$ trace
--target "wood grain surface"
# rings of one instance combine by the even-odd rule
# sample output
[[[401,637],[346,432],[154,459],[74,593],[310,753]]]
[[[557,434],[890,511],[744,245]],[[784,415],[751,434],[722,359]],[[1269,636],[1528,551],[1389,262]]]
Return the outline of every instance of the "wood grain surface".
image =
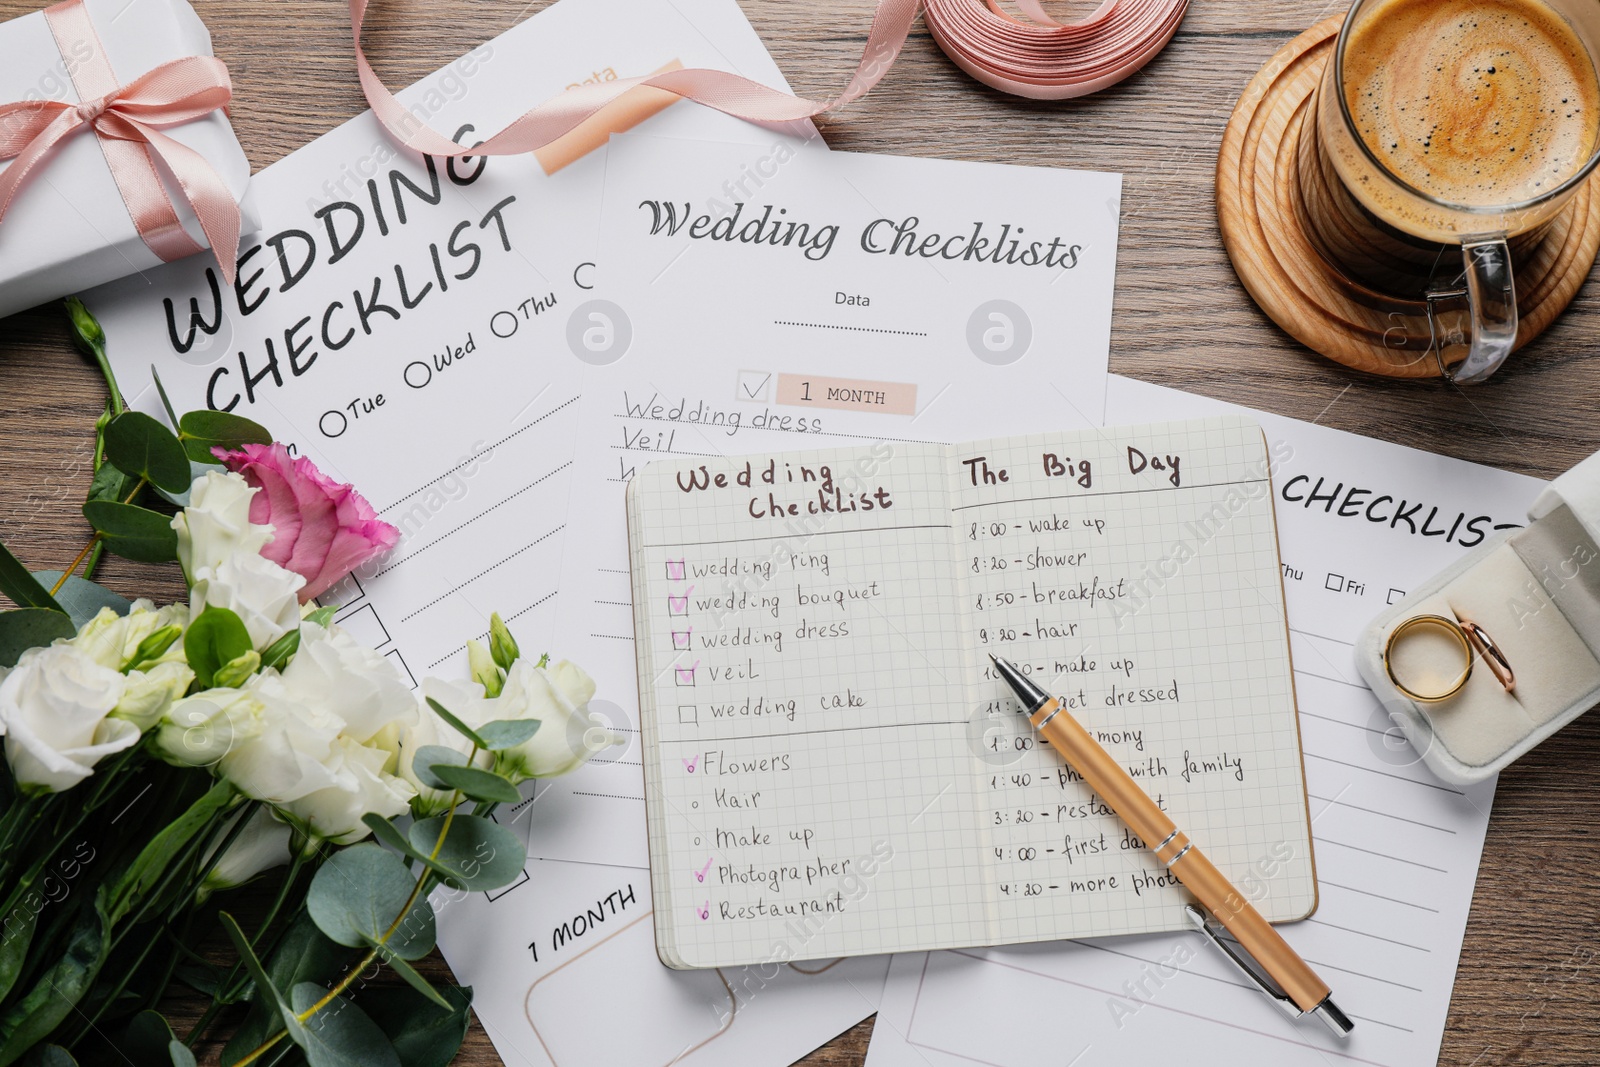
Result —
[[[1365,377],[1312,354],[1268,322],[1240,287],[1222,248],[1215,219],[1213,176],[1222,131],[1238,93],[1275,48],[1338,7],[1305,0],[1199,0],[1166,51],[1131,80],[1088,99],[1047,104],[1013,99],[973,82],[946,60],[920,25],[895,68],[876,91],[820,124],[834,148],[1123,172],[1126,176],[1110,364],[1114,371],[1389,440],[1546,478],[1600,448],[1599,286],[1587,282],[1566,314],[1486,385],[1468,388]],[[1600,717],[1588,715],[1501,776],[1440,1063],[1452,1066],[1600,1064],[1600,1021],[1593,1001],[1600,963]],[[103,400],[98,377],[70,348],[58,308],[45,307],[0,321],[0,536],[36,569],[64,566],[87,534],[77,508],[86,487],[91,423]],[[337,0],[194,0],[235,80],[234,124],[258,170],[365,109],[355,77],[345,5]],[[369,18],[369,54],[393,87],[420,77],[545,5],[490,0],[383,0]],[[838,92],[856,63],[870,15],[871,0],[740,0],[795,89],[820,96]],[[174,598],[183,592],[173,570],[112,561],[100,575],[114,589]],[[872,1023],[868,1020],[813,1054],[805,1063],[833,1067],[862,1064]],[[501,1062],[476,1023],[458,1063],[478,1067]],[[0,0],[0,20],[30,11],[38,0]]]

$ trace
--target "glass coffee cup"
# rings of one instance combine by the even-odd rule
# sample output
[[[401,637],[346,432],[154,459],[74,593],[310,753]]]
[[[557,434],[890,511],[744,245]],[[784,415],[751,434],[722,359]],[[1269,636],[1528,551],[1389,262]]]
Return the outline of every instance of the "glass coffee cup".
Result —
[[[1383,344],[1438,359],[1441,374],[1458,383],[1482,382],[1496,371],[1517,343],[1516,275],[1535,264],[1549,227],[1600,160],[1600,5],[1588,0],[1355,0],[1306,114],[1298,147],[1298,219],[1320,256],[1337,271],[1348,296],[1394,320]],[[1448,362],[1446,347],[1461,358]]]

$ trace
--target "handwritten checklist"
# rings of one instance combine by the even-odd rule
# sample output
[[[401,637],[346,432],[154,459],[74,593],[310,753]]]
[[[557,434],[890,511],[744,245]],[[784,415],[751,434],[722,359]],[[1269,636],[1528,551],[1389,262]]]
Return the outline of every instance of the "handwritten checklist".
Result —
[[[952,445],[875,444],[826,451],[685,459],[649,465],[629,485],[629,514],[653,894],[668,905],[657,911],[657,950],[668,963],[689,967],[1024,941],[1182,928],[1185,897],[1172,878],[1069,767],[1039,744],[988,664],[988,652],[1007,656],[1049,687],[1230,873],[1271,882],[1261,906],[1273,919],[1300,918],[1314,907],[1315,891],[1265,440],[1254,422],[1232,417],[1150,427],[1046,434]],[[681,697],[693,686],[693,715]]]

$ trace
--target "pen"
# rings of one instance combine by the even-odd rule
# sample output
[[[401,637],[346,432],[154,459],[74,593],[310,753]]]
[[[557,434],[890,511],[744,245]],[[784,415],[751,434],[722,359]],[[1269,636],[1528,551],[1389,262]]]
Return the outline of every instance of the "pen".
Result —
[[[1056,749],[1199,901],[1202,908],[1189,905],[1184,909],[1192,922],[1292,1019],[1315,1013],[1339,1038],[1347,1037],[1355,1024],[1332,1002],[1330,989],[1120,765],[1084,729],[1066,709],[1007,660],[989,656],[1020,702],[1022,711],[1044,739]],[[1210,924],[1213,916],[1233,938],[1240,951],[1218,936]]]

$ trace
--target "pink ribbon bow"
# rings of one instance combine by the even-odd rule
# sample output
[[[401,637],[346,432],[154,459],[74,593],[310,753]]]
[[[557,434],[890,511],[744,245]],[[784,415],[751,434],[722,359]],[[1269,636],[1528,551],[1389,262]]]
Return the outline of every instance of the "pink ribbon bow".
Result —
[[[111,172],[141,239],[165,262],[181,258],[203,250],[185,230],[153,160],[159,156],[198,219],[227,282],[232,284],[240,229],[240,210],[225,182],[201,154],[162,133],[160,129],[185,124],[226,106],[231,98],[231,82],[225,65],[214,57],[192,56],[169,61],[125,85],[118,85],[82,0],[65,0],[44,11],[61,55],[76,57],[67,65],[82,102],[77,104],[45,100],[0,104],[0,161],[15,160],[0,176],[0,222],[29,173],[42,164],[60,142],[88,128],[95,132]]]

